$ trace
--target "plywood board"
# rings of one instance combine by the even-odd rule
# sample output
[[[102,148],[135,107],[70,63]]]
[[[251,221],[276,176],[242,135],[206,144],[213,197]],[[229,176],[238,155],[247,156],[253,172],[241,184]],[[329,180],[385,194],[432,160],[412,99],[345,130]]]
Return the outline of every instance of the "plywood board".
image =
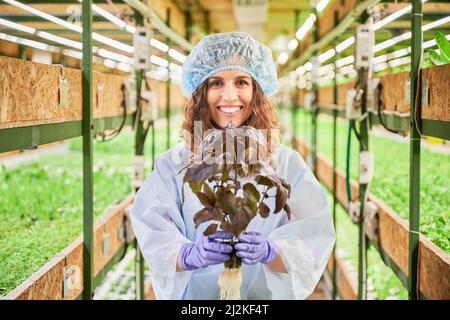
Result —
[[[0,55],[5,56],[14,57],[18,57],[19,55],[19,45],[8,41],[2,40],[0,40]]]
[[[449,83],[450,75],[450,64],[445,64],[447,65],[438,66],[422,70],[422,85],[424,85],[427,80],[429,90],[428,91],[428,103],[426,104],[422,101],[422,118],[445,121],[450,121],[450,87]]]
[[[170,27],[183,37],[186,35],[186,27],[185,16],[173,2],[174,1],[160,0],[146,0],[149,7],[160,17],[162,21],[167,23],[167,17],[168,19],[167,10],[170,10]]]
[[[0,129],[77,120],[82,120],[82,103],[81,70],[41,64],[12,58],[0,57],[0,103],[1,114]],[[93,78],[94,82],[94,118],[121,115],[123,111],[121,106],[122,98],[121,87],[123,76],[104,74],[94,72]],[[68,106],[62,107],[59,103],[60,74],[67,80],[68,94]],[[97,91],[99,81],[103,86],[103,92],[102,96],[103,104],[102,110],[98,108],[98,96]]]
[[[326,107],[332,105],[333,105],[334,100],[333,93],[333,87],[320,87],[318,93],[318,103],[322,108],[322,106]]]
[[[153,289],[151,282],[148,282],[145,286],[145,300],[157,300],[155,295]]]
[[[450,300],[450,255],[444,252],[428,239],[423,236],[420,237],[419,260],[419,290],[424,293],[428,299],[437,300]]]
[[[75,299],[82,292],[83,276],[83,252],[82,237],[80,237],[63,250],[28,279],[8,294],[4,299],[50,299],[55,300],[68,299]],[[94,276],[98,274],[101,270],[120,248],[123,243],[119,238],[119,227],[125,213],[125,208],[131,204],[134,196],[130,195],[124,200],[106,216],[95,224],[94,241]],[[72,288],[74,288],[69,295],[64,296],[63,275],[63,271],[66,266],[70,266],[76,272]],[[102,246],[103,232],[110,232],[110,248],[108,256],[102,256]]]
[[[409,88],[405,89],[408,83],[409,75],[406,71],[402,73],[398,73],[385,75],[381,77],[382,91],[381,100],[385,110],[396,111],[402,113],[409,112],[409,98],[405,98],[405,94],[409,92]]]
[[[77,274],[73,275],[75,276],[73,283],[73,290],[70,291],[68,295],[64,296],[64,293],[62,293],[62,299],[67,300],[73,300],[77,298],[82,292],[83,286],[83,250],[83,239],[81,235],[80,237],[62,251],[66,258],[66,262],[65,266],[72,268]]]
[[[100,221],[95,229],[94,238],[94,275],[97,275],[105,266],[125,242],[119,238],[119,232],[125,213],[125,209],[132,201],[132,197],[130,196],[120,203],[112,212],[107,215]],[[108,244],[109,250],[103,251],[104,235],[107,235],[109,246]]]
[[[80,70],[47,65],[12,58],[0,57],[0,129],[73,121],[82,119],[82,75]],[[124,98],[121,88],[124,76],[94,72],[93,77],[93,112],[94,118],[119,116],[123,114],[122,102]],[[158,94],[158,105],[160,109],[166,109],[167,93],[167,82],[149,80],[150,85]],[[171,83],[171,107],[179,107],[184,105],[186,100],[181,93],[181,88],[177,85]],[[67,81],[68,91],[68,107],[61,107],[59,103],[59,86],[61,73]],[[100,109],[99,101],[102,101]]]
[[[422,235],[420,236],[419,277],[420,289],[423,294],[430,299],[450,299],[450,256],[427,239]],[[402,271],[405,275],[409,275],[408,266],[409,229],[407,221],[398,215],[381,200],[376,197],[372,194],[369,194],[369,200],[375,203],[378,208],[379,218],[379,232],[380,244],[382,248]],[[317,160],[317,170],[318,178],[332,191],[332,163],[322,155],[318,155]],[[337,200],[347,208],[348,204],[345,186],[345,173],[340,170],[336,170],[337,184]],[[359,187],[356,181],[352,180],[351,183],[353,197],[357,198],[358,191]],[[298,139],[297,146],[301,146],[304,143]]]
[[[342,300],[357,300],[357,279],[353,276],[351,274],[343,259],[339,255],[336,251],[336,282],[339,295]],[[327,264],[327,270],[329,274],[332,274],[333,266],[333,257],[331,256]]]
[[[319,38],[321,38],[329,32],[334,28],[335,21],[334,20],[335,12],[337,12],[338,16],[337,18],[339,19],[340,12],[339,8],[340,6],[340,2],[338,1],[334,1],[326,7],[324,12],[323,12],[319,18],[318,23],[318,29]]]
[[[154,80],[148,80],[151,90],[156,91],[157,97],[157,104],[159,110],[165,110],[167,106],[167,84],[168,83]],[[183,96],[180,86],[172,84],[170,90],[170,96],[171,108],[179,107],[183,107],[188,100]]]
[[[422,101],[422,106],[421,111],[423,119],[446,121],[450,121],[450,87],[447,79],[450,79],[450,64],[422,69],[422,87],[427,81],[428,87],[428,101]],[[382,88],[381,98],[383,109],[392,112],[399,114],[409,113],[410,105],[409,101],[410,97],[405,97],[409,92],[409,72],[400,72],[402,73],[388,74],[380,77]],[[319,87],[318,99],[319,103],[322,107],[327,107],[333,104],[333,87]],[[355,81],[338,85],[338,106],[345,109],[346,95],[347,91],[355,86]]]

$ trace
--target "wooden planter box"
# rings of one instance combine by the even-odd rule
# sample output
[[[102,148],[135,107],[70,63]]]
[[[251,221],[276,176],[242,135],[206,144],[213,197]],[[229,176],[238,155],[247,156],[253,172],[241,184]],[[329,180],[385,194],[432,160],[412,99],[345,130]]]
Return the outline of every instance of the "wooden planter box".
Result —
[[[450,64],[424,69],[422,71],[422,88],[424,88],[425,84],[428,83],[428,103],[422,102],[422,118],[428,119],[446,121],[450,121],[450,86],[449,82],[450,76]]]
[[[450,256],[434,244],[423,235],[420,235],[419,252],[419,290],[427,299],[450,300]],[[375,203],[379,209],[379,236],[381,248],[392,260],[407,277],[409,273],[408,268],[408,252],[409,230],[407,221],[403,219],[383,202],[372,194],[369,194],[369,200]],[[319,179],[326,185],[329,190],[333,189],[332,179],[333,171],[332,162],[319,153],[317,159],[317,174]],[[337,184],[337,199],[344,208],[348,208],[348,204],[347,195],[345,187],[345,173],[340,170],[336,170]],[[300,140],[298,139],[296,143],[297,149],[303,155],[310,149]],[[359,186],[356,181],[351,180],[352,194],[357,197]]]
[[[3,298],[9,300],[28,300],[32,299],[65,300],[71,300],[75,299],[82,293],[83,279],[83,248],[82,237],[79,237],[29,278]],[[125,226],[123,223],[126,213],[126,208],[131,205],[134,195],[130,195],[119,204],[107,215],[95,224],[94,231],[94,277],[98,275],[126,243],[131,241],[133,238],[130,219],[126,219]],[[74,270],[77,282],[68,294],[64,295],[64,268],[68,267]],[[121,238],[121,227],[125,227],[128,234],[126,238]],[[105,252],[104,242],[106,238],[108,242],[107,249]],[[146,296],[151,296],[150,292],[146,292]]]
[[[336,251],[336,285],[339,293],[339,297],[343,300],[357,300],[358,294],[358,287],[357,280],[350,272],[344,262],[343,257],[342,259]],[[333,259],[334,258],[330,257],[326,269],[331,276],[333,269]]]
[[[78,120],[82,119],[82,103],[81,70],[46,65],[12,58],[0,57],[0,83],[2,87],[0,91],[1,113],[0,129],[41,124]],[[121,88],[123,76],[102,74],[95,71],[93,75],[94,101],[93,110],[94,118],[123,115],[121,106],[122,96]],[[59,103],[59,87],[61,72],[67,81],[68,93],[68,106],[62,107]],[[103,89],[98,97],[98,83],[102,83]],[[103,99],[102,108],[98,107],[98,99]]]
[[[385,75],[381,77],[382,88],[382,102],[385,108],[385,110],[396,111],[400,113],[409,113],[409,97],[405,97],[406,85],[409,84],[409,73],[405,72],[400,73],[392,74]]]
[[[450,87],[447,80],[450,79],[450,64],[423,69],[421,72],[422,78],[422,95],[427,90],[428,100],[423,95],[421,113],[422,111],[422,119],[446,121],[450,121]],[[396,113],[409,115],[410,104],[409,103],[410,98],[405,96],[410,91],[405,89],[409,81],[409,72],[401,72],[403,73],[388,74],[380,77],[383,90],[382,91],[381,99],[385,110]],[[333,102],[333,87],[320,87],[318,97],[320,105],[326,107]],[[346,96],[346,92],[355,86],[355,81],[338,85],[338,104],[341,109],[345,108]],[[426,84],[429,90],[424,89]]]
[[[48,65],[0,56],[0,129],[20,127],[79,120],[82,120],[82,74],[81,70]],[[93,114],[94,118],[110,117],[123,115],[122,103],[123,99],[122,84],[125,76],[106,74],[94,71],[93,76]],[[157,92],[158,106],[161,110],[166,108],[167,94],[167,83],[158,81],[148,80],[151,89]],[[184,105],[186,99],[182,96],[180,87],[172,84],[171,91],[171,107]],[[68,103],[66,107],[60,106],[60,79],[61,74],[67,79],[68,95]]]

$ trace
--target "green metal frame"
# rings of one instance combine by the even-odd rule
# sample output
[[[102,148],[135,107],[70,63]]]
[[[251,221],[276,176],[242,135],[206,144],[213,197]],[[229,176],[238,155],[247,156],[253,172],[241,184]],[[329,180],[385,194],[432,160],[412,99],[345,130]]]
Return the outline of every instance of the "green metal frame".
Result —
[[[314,174],[317,174],[317,124],[318,108],[319,110],[318,103],[318,93],[319,87],[318,89],[317,78],[312,85],[312,90],[314,97],[312,105],[311,116],[311,163]],[[319,36],[318,19],[316,19],[313,29],[313,43],[318,42]],[[318,50],[313,51],[313,55],[317,57]],[[318,9],[314,8],[314,13],[317,17],[317,10]]]
[[[416,93],[420,86],[420,76],[419,76],[422,53],[422,4],[421,0],[412,0],[411,28],[412,30],[411,45],[411,62],[410,83],[411,87],[410,92],[410,172],[409,209],[409,261],[408,265],[409,273],[408,281],[409,295],[409,299],[414,300],[419,299],[418,292],[419,239],[420,205],[420,162],[421,144],[420,146],[421,137],[415,122],[416,110],[420,107],[420,102],[416,103]]]
[[[437,120],[421,119],[420,112],[421,101],[416,101],[416,94],[420,87],[420,65],[422,54],[423,33],[421,28],[423,20],[422,4],[421,0],[412,0],[412,11],[410,16],[412,33],[411,42],[412,53],[411,58],[411,69],[410,112],[408,116],[403,116],[396,114],[381,114],[386,126],[400,133],[410,132],[410,163],[409,204],[410,208],[409,221],[409,228],[408,277],[398,266],[377,242],[368,240],[364,228],[364,199],[368,185],[359,184],[359,198],[361,205],[359,225],[358,299],[367,299],[367,244],[371,244],[376,247],[385,264],[392,269],[409,292],[409,299],[415,299],[426,298],[418,287],[419,241],[420,203],[420,148],[421,134],[450,140],[450,122]],[[311,157],[314,171],[316,174],[317,130],[317,113],[323,113],[333,116],[333,184],[332,188],[333,196],[333,220],[336,224],[335,216],[336,196],[336,122],[338,117],[345,118],[345,111],[337,108],[338,100],[338,91],[336,77],[333,84],[333,100],[334,106],[320,108],[317,104],[317,85],[313,84],[312,91],[315,95],[311,116]],[[335,14],[335,28],[319,40],[317,36],[317,21],[312,32],[313,43],[300,57],[296,59],[284,70],[289,72],[305,61],[312,55],[316,55],[319,50],[345,31],[350,24],[348,22],[357,18],[361,21],[367,17],[366,7],[379,1],[368,1],[360,2],[355,17],[355,11],[338,24]],[[359,137],[360,151],[368,150],[369,137],[368,132],[371,124],[379,124],[379,118],[375,111],[366,109],[364,93],[362,101],[363,114],[367,112],[368,116],[360,122]],[[333,249],[333,257],[334,265],[332,273],[333,287],[333,298],[336,298],[336,272],[335,253]],[[365,86],[366,70],[360,70],[358,79],[361,88]],[[292,113],[294,122],[297,114]],[[418,121],[420,123],[421,133],[417,125]],[[335,54],[334,61],[338,59]]]
[[[378,242],[370,241],[370,244],[375,246],[386,265],[391,268],[409,292],[411,299],[428,299],[416,286],[418,279],[417,271],[418,271],[419,221],[420,176],[420,135],[410,141],[411,148],[410,155],[410,225],[409,242],[409,268],[413,269],[409,271],[414,277],[408,277],[384,250],[378,246]],[[421,121],[423,134],[439,138],[448,139],[450,123],[442,121],[423,119]],[[411,123],[410,117],[404,117],[393,114],[383,114],[384,121],[390,128],[404,132],[408,132],[408,126],[412,124],[417,132],[415,124]],[[335,114],[337,118],[341,118],[345,119],[345,113],[342,109],[334,108],[328,106],[319,108],[319,113],[326,114],[332,116]],[[379,123],[377,115],[370,111],[366,120],[374,125],[378,125]],[[363,288],[362,284],[359,283],[360,293]],[[335,152],[334,137],[333,138],[333,152]],[[346,207],[338,201],[338,202],[346,211]],[[335,191],[330,190],[335,198]],[[364,250],[360,249],[360,254],[363,254]],[[363,237],[360,232],[360,239]],[[364,266],[360,263],[361,268]],[[334,160],[333,167],[335,169]],[[335,183],[333,176],[333,184]]]
[[[16,150],[25,149],[34,149],[39,145],[45,144],[72,138],[83,136],[83,121],[81,120],[57,123],[47,124],[14,128],[0,129],[0,153]],[[122,115],[112,117],[98,118],[92,120],[93,129],[92,130],[93,135],[101,132],[119,127],[123,119]],[[131,124],[133,115],[128,115],[125,121],[125,124]]]
[[[422,134],[429,136],[443,139],[448,140],[450,140],[450,122],[444,121],[423,119],[420,121],[422,130]]]
[[[10,21],[18,23],[27,22],[46,22],[49,21],[43,18],[32,14],[12,13],[0,13],[0,18],[6,19]],[[53,14],[53,16],[61,19],[67,21],[73,15],[67,14]],[[96,15],[98,16],[93,16],[93,21],[96,22],[106,22],[110,21],[101,16]],[[65,4],[68,1],[64,1]],[[77,0],[76,3],[80,3]]]
[[[448,140],[450,140],[450,122],[441,120],[419,119],[422,130],[422,134],[428,136]],[[388,128],[407,134],[410,128],[410,115],[401,116],[396,114],[384,114],[383,112],[382,117],[384,122]],[[332,116],[335,111],[336,111],[338,118],[345,118],[345,110],[333,106],[319,106],[318,112]],[[377,114],[373,111],[368,111],[369,122],[373,125],[380,125]]]
[[[319,39],[313,40],[312,44],[305,50],[304,50],[299,58],[291,62],[284,70],[285,73],[287,73],[294,70],[302,64],[306,62],[311,56],[315,55],[315,52],[320,50],[326,47],[330,43],[337,37],[348,29],[357,18],[368,8],[380,2],[380,0],[362,0],[358,1],[354,8],[344,17],[336,27],[326,34]],[[317,19],[315,24],[319,23]]]
[[[117,251],[114,255],[107,263],[97,274],[94,278],[93,281],[93,288],[96,289],[102,282],[105,278],[108,272],[113,269],[116,264],[122,260],[126,253],[128,248],[128,244],[124,243]]]
[[[445,121],[425,119],[420,120],[422,130],[422,134],[427,136],[434,137],[447,140],[450,140],[450,122]],[[409,132],[410,124],[410,116],[401,116],[394,114],[383,114],[382,116],[384,122],[388,128],[405,133],[405,134]],[[335,111],[338,118],[345,118],[345,111],[341,109],[335,108],[329,106],[323,107],[319,107],[318,113],[325,114],[332,116]],[[377,114],[372,111],[368,111],[368,116],[372,125],[380,125],[379,120]]]
[[[409,278],[382,247],[380,247],[378,241],[370,240],[366,237],[367,244],[375,247],[386,266],[390,268],[399,279],[405,288],[409,291],[410,289]],[[333,183],[333,188],[326,188],[333,193],[333,215],[335,214],[334,209],[335,203],[338,204],[347,212],[347,208],[344,203],[340,202],[335,193],[335,186],[336,168],[334,160],[333,163],[333,168],[334,172]],[[322,108],[321,111],[327,110],[321,113],[329,115],[331,110],[331,113],[336,112],[336,118],[340,118],[338,115],[338,110],[329,108]],[[417,294],[420,299],[428,299],[420,290]],[[333,288],[337,291],[332,293],[337,297],[339,292],[337,286]],[[333,156],[336,149],[335,149],[334,140],[333,142]],[[332,278],[334,273],[336,271],[332,271]],[[334,132],[334,127],[333,130],[333,135],[335,135]],[[333,141],[336,137],[333,136]],[[373,119],[377,119],[375,116]]]
[[[333,148],[332,146],[333,154],[333,183],[332,187],[333,199],[333,207],[332,211],[333,223],[335,230],[337,229],[336,224],[337,223],[336,216],[337,196],[336,192],[337,184],[336,168],[337,164],[337,151],[336,153],[337,145],[337,111],[335,108],[333,111]],[[332,290],[332,299],[336,300],[338,292],[337,284],[336,247],[336,242],[333,247],[332,257],[333,261],[332,278],[333,287]],[[335,73],[333,84],[333,103],[337,106],[339,99],[339,92],[337,80],[337,73]],[[339,15],[338,11],[334,11],[334,27],[338,26]],[[335,69],[337,71],[336,62],[340,57],[339,53],[336,53],[333,59]],[[334,46],[336,46],[337,40],[334,41]]]
[[[141,108],[139,101],[141,100],[141,96],[142,82],[144,78],[144,72],[145,71],[141,70],[136,73],[136,91],[137,97],[136,97],[138,112],[136,113],[136,117],[135,121],[136,125],[135,144],[135,156],[144,156],[144,148],[149,127],[144,128],[144,123],[140,120]],[[136,262],[135,266],[136,288],[135,286],[136,294],[136,300],[145,300],[145,262],[142,253],[138,244],[137,239],[134,240],[134,245],[136,249],[135,262]],[[138,25],[144,25],[144,18],[139,12],[134,10],[136,21]],[[136,194],[139,188],[135,188],[135,192]]]
[[[82,121],[83,143],[83,300],[91,300],[93,296],[93,278],[94,240],[93,195],[93,127],[92,123],[93,113],[93,68],[92,45],[92,0],[85,0],[82,4],[82,23],[83,27],[82,40],[83,46],[82,50],[83,54],[82,63],[82,113],[83,117]]]
[[[378,252],[383,261],[394,273],[399,279],[402,283],[404,287],[408,290],[408,277],[389,255],[379,244],[377,241],[369,240],[369,244],[373,246]]]
[[[294,142],[297,137],[298,133],[298,115],[299,105],[298,101],[300,92],[298,88],[295,88],[295,92],[294,101],[292,105],[291,111],[292,113],[292,132],[293,130],[292,138],[292,142]],[[293,30],[294,34],[299,27],[300,15],[300,10],[295,10],[294,21],[294,28]],[[298,50],[294,50],[294,57],[298,57]]]
[[[368,185],[360,182],[359,185],[359,194],[360,210],[358,226],[359,232],[359,241],[358,264],[358,299],[363,300],[367,300],[367,239],[364,226],[366,194],[368,191]],[[367,117],[359,122],[359,132],[360,136],[359,145],[359,149],[360,153],[369,150],[369,136],[368,132],[369,128],[369,118]],[[362,112],[363,115],[367,110],[366,102],[367,88],[367,76],[368,70],[362,69],[358,71],[359,77],[358,81],[363,91],[361,106]]]
[[[30,126],[0,129],[0,153],[14,150],[27,149],[34,149],[40,145],[82,136],[83,146],[83,290],[76,299],[89,300],[93,298],[94,289],[98,286],[115,264],[122,259],[128,247],[128,243],[124,244],[95,277],[93,276],[94,268],[93,261],[94,255],[93,178],[93,141],[95,134],[118,127],[122,124],[123,116],[93,118],[93,81],[92,24],[94,20],[104,19],[92,15],[92,2],[106,2],[89,0],[82,3],[82,23],[83,27],[82,40],[83,47],[82,70],[82,120],[68,121],[63,122]],[[151,148],[152,170],[154,169],[155,151],[155,132],[154,121],[146,128],[140,119],[139,104],[137,112],[126,116],[125,125],[132,125],[136,129],[135,144],[135,155],[144,155],[145,142],[148,131],[152,130],[152,144]],[[144,259],[135,238],[131,243],[136,249],[136,299],[145,299],[144,274]],[[156,19],[150,9],[133,0],[129,0],[124,2],[131,4],[135,11],[138,24],[144,25],[144,17]],[[181,38],[170,29],[170,10],[168,10],[167,26],[160,23],[163,33],[184,47],[191,47],[190,43]],[[171,83],[170,76],[167,85],[168,100],[165,115],[167,122],[167,147],[170,148],[170,99]],[[136,73],[137,102],[140,100],[140,89],[144,75],[143,71]],[[31,2],[35,3],[52,3],[52,0],[43,0]],[[75,0],[70,0],[66,3],[79,3]],[[187,21],[189,29],[192,21]],[[123,1],[112,0],[114,2],[123,3]],[[38,17],[29,17],[41,21]],[[168,45],[173,43],[169,38]],[[22,15],[17,18],[22,19]],[[161,114],[158,119],[162,118]]]
[[[166,132],[166,146],[168,150],[170,147],[170,138],[171,134],[170,125],[170,121],[171,113],[170,115],[171,95],[171,87],[172,83],[170,75],[170,71],[169,69],[168,79],[166,83],[166,122],[167,120],[166,127],[167,131]],[[166,23],[169,28],[170,28],[171,20],[171,11],[169,7],[167,10],[167,18]],[[173,42],[169,39],[166,40],[166,45],[171,48],[172,43]],[[167,51],[166,58],[170,65],[171,62],[171,58]]]

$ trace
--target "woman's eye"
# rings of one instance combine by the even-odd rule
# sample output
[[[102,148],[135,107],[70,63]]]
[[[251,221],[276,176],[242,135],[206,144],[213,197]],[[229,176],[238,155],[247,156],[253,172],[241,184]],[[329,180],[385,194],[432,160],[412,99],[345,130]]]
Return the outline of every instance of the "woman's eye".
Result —
[[[248,84],[245,80],[238,80],[237,84],[240,86],[244,86]]]
[[[210,86],[215,87],[217,87],[221,85],[221,82],[216,80],[217,81],[214,81],[210,82]]]

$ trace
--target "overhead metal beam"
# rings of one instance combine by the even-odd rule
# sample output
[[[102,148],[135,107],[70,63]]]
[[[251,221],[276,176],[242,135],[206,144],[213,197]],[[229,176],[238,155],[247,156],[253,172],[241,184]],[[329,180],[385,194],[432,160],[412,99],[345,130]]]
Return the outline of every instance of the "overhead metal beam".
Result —
[[[82,124],[81,120],[49,124],[45,124],[32,126],[4,129],[0,129],[0,153],[16,150],[27,149],[33,149],[40,145],[73,138],[78,137],[82,135]],[[116,116],[114,117],[99,118],[93,120],[94,134],[119,127],[122,121],[122,116]],[[128,115],[125,124],[131,124],[131,115]]]
[[[447,17],[450,13],[450,11],[432,11],[428,12],[423,12],[423,22],[430,21],[434,21]],[[398,21],[406,21],[410,22],[411,18],[411,14],[408,13],[395,20]],[[389,25],[385,26],[389,28]]]
[[[5,13],[4,13],[0,13],[0,18],[6,19],[6,20],[18,23],[23,22],[41,22],[52,23],[47,20],[39,16],[34,15],[30,14]],[[66,21],[74,15],[68,14],[52,14],[52,16],[59,18]],[[109,20],[108,20],[103,17],[99,15],[94,15],[93,17],[93,21],[96,22],[109,22]]]
[[[293,61],[282,71],[285,73],[289,72],[295,69],[301,65],[305,62],[312,56],[314,52],[319,51],[323,48],[329,44],[340,34],[346,31],[357,18],[369,7],[381,1],[379,0],[363,0],[354,7],[339,24],[338,26],[333,29],[319,40],[311,45],[301,54],[299,58]]]
[[[172,29],[165,23],[161,19],[150,7],[141,2],[137,0],[122,0],[127,4],[128,4],[141,14],[144,18],[148,18],[155,27],[159,29],[161,33],[165,35],[169,39],[184,49],[188,51],[192,50],[193,45],[187,41],[184,37],[180,35]]]
[[[80,1],[74,0],[21,0],[20,2],[28,4],[79,4],[81,5]],[[102,4],[102,3],[106,4],[110,1],[104,0],[93,0],[90,2],[98,4]],[[109,0],[113,3],[119,4],[123,4],[123,0]]]

